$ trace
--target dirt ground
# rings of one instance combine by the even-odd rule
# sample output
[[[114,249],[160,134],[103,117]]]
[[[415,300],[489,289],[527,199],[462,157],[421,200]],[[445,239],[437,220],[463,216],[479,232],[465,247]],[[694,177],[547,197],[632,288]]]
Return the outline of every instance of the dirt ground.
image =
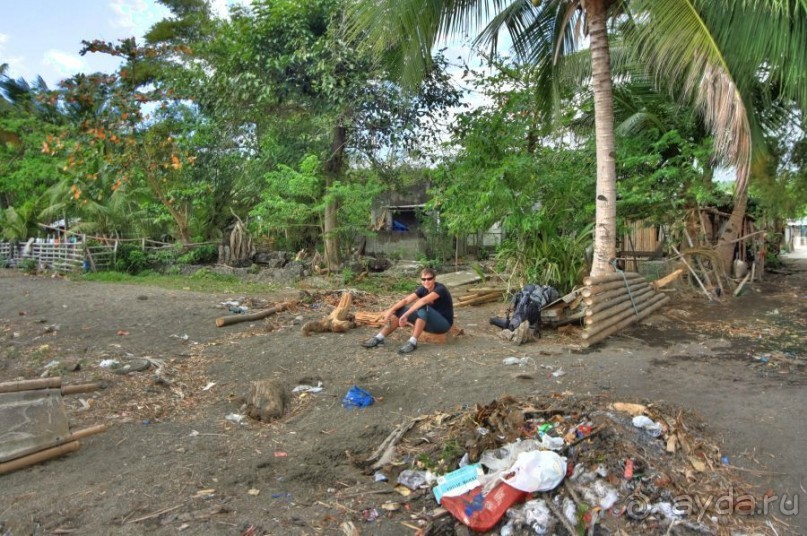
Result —
[[[361,514],[387,500],[392,486],[360,472],[350,460],[367,457],[406,418],[490,402],[505,395],[542,397],[564,392],[616,401],[667,404],[697,413],[729,462],[761,490],[805,503],[807,368],[807,260],[789,260],[786,273],[768,274],[741,296],[712,303],[685,288],[670,292],[672,301],[646,322],[585,351],[578,349],[579,335],[545,329],[541,340],[516,347],[499,339],[487,320],[504,306],[493,304],[457,310],[457,322],[466,332],[451,345],[422,345],[407,358],[395,353],[405,336],[397,333],[385,347],[367,350],[358,343],[376,332],[367,326],[342,334],[301,335],[298,322],[321,318],[339,296],[312,290],[313,302],[265,320],[217,328],[213,320],[226,313],[220,303],[242,296],[172,291],[148,287],[79,282],[0,269],[0,382],[62,374],[64,384],[101,381],[107,388],[94,393],[64,397],[72,430],[104,423],[109,430],[84,440],[78,452],[0,477],[0,534],[16,536],[34,534],[278,534],[343,534],[339,523],[352,520],[363,535],[414,534],[412,519],[399,512],[368,521]],[[323,394],[293,395],[289,414],[275,423],[231,422],[224,417],[240,411],[238,397],[246,392],[251,380],[274,377],[289,387],[322,382]],[[105,359],[129,360],[150,357],[162,369],[119,375],[98,365]],[[378,401],[366,409],[346,410],[340,400],[353,384],[372,392]],[[807,512],[779,517],[778,533],[807,534]],[[359,296],[358,309],[381,310],[390,297]],[[300,295],[297,288],[254,298],[275,301]],[[503,365],[505,357],[531,357],[525,367]],[[411,509],[436,507],[428,495]]]

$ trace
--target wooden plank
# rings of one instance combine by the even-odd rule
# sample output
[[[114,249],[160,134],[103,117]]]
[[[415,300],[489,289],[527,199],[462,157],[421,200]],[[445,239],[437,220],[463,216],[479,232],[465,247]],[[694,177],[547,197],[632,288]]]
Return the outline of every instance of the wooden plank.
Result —
[[[473,271],[459,271],[457,272],[442,274],[438,274],[437,281],[448,287],[454,287],[481,281],[481,277]]]
[[[60,388],[53,389],[40,389],[0,394],[0,463],[57,445],[69,436],[69,426],[62,402]]]

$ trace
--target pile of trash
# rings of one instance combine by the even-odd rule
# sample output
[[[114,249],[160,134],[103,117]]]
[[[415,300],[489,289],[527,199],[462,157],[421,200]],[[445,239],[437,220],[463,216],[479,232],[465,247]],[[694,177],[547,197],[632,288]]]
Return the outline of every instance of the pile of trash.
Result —
[[[423,502],[419,515],[409,505],[410,518],[418,521],[421,535],[452,534],[458,522],[481,534],[496,529],[500,535],[541,534],[714,534],[757,529],[778,520],[753,516],[764,498],[754,495],[713,442],[709,441],[695,415],[686,424],[683,411],[644,404],[613,402],[600,398],[557,394],[549,397],[504,398],[453,413],[422,416],[390,435],[397,436],[394,461],[383,466],[373,465],[376,480],[397,480],[399,492],[415,506],[419,497]]]

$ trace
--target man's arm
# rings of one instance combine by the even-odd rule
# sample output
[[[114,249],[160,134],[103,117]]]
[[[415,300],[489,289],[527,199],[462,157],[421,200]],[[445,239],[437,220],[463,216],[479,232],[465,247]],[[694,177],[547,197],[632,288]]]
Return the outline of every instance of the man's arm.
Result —
[[[391,317],[399,308],[417,301],[418,297],[416,293],[413,292],[400,300],[390,307],[389,309],[385,311],[384,318],[384,324],[388,323]]]
[[[433,291],[421,298],[417,298],[417,295],[413,293],[405,299],[413,297],[415,298],[414,302],[407,302],[412,304],[407,311],[406,315],[401,317],[399,320],[401,326],[406,325],[406,318],[413,313],[424,306],[432,304],[435,301],[440,297],[438,293]]]

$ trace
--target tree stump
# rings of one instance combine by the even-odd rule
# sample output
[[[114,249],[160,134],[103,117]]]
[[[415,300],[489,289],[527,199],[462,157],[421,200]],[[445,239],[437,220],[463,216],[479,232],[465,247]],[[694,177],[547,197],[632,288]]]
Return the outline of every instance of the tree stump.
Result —
[[[352,304],[352,293],[346,292],[342,294],[339,305],[327,316],[317,321],[312,321],[307,323],[302,326],[302,335],[307,336],[314,332],[328,332],[343,333],[357,326],[354,320],[354,315],[349,311]]]
[[[289,395],[284,385],[279,381],[275,379],[270,379],[266,380],[259,380],[251,382],[249,395],[246,401],[246,412],[249,417],[260,421],[267,422],[281,417],[284,413],[289,401]]]

